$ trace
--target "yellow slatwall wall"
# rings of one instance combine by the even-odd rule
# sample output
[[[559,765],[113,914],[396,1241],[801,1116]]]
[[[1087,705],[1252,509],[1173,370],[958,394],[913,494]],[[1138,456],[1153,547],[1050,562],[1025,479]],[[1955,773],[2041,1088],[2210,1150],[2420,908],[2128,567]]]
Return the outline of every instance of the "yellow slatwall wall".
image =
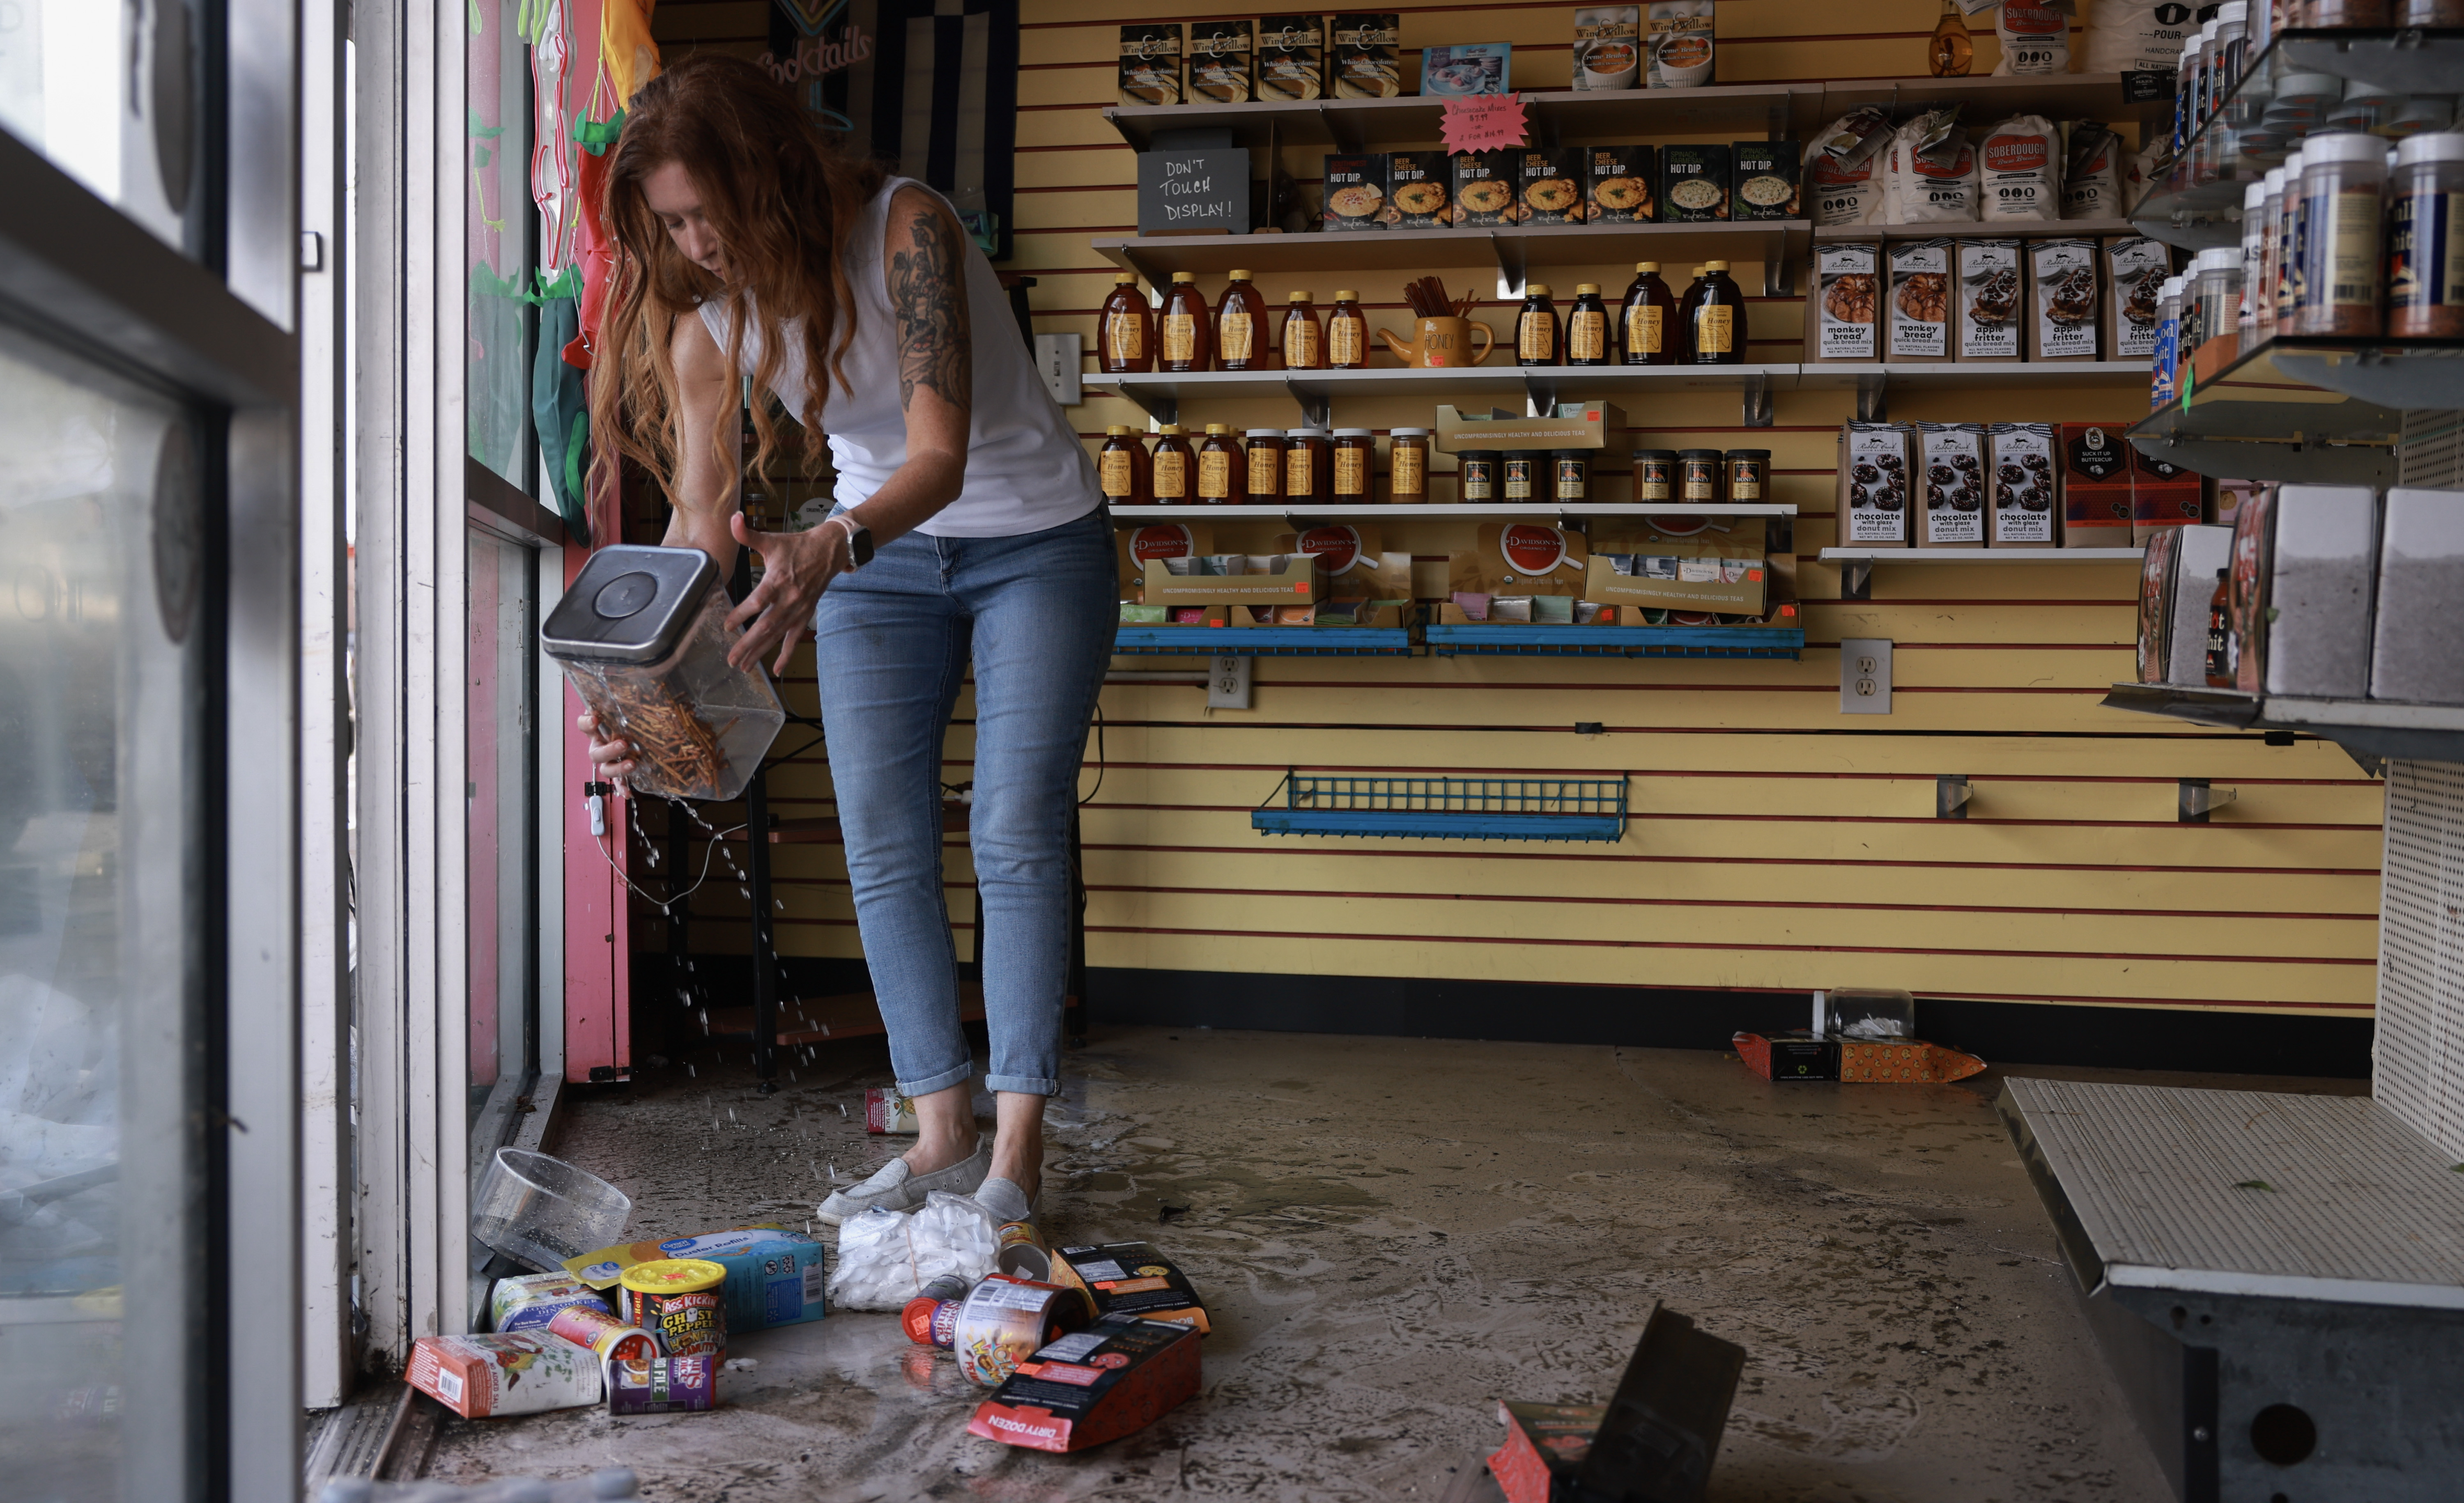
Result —
[[[1833,447],[1850,393],[1781,393],[1771,428],[1744,428],[1733,395],[1680,394],[1628,403],[1637,447],[1770,447],[1779,500],[1795,502],[1809,644],[1802,663],[1261,659],[1253,710],[1206,712],[1194,686],[1108,687],[1100,790],[1086,813],[1091,964],[1101,967],[1713,988],[1885,985],[1958,998],[2368,1013],[2374,991],[2380,790],[2329,743],[2275,749],[2098,708],[2104,685],[2131,675],[2135,571],[2126,565],[1881,569],[1869,602],[1839,601],[1837,575],[1813,556],[1835,540]],[[1203,19],[1221,11],[1156,12],[1134,0],[1025,1],[1016,270],[1034,276],[1038,331],[1092,333],[1113,268],[1089,250],[1089,236],[1134,232],[1134,158],[1103,120],[1122,21]],[[1246,817],[1293,766],[1331,770],[1629,775],[1633,826],[1618,846],[1264,839]],[[1719,76],[1723,82],[1896,77],[1920,70],[1933,0],[1730,0],[1720,7]],[[1571,5],[1402,7],[1403,44],[1507,39],[1520,87],[1565,87]],[[1912,422],[2125,418],[2143,400],[2128,388],[1894,392],[1892,417]],[[806,846],[781,851],[781,948],[792,955],[859,955],[839,853]],[[664,0],[656,17],[664,40],[759,51],[764,8],[748,0]],[[1837,708],[1840,637],[1886,637],[1897,643],[1894,714],[1846,718]],[[1752,302],[1753,359],[1796,359],[1804,305],[1795,296]],[[1412,549],[1430,595],[1467,525],[1389,526],[1386,547]],[[2174,821],[2175,779],[2203,776],[2241,792],[2207,827]],[[784,814],[828,812],[826,773],[814,756],[774,780]],[[1258,400],[1185,410],[1184,421],[1284,426],[1298,421],[1287,403]],[[1337,420],[1379,428],[1430,421],[1425,405],[1389,398],[1346,405]],[[1356,272],[1373,321],[1403,327],[1399,273]],[[1090,445],[1111,422],[1148,425],[1130,403],[1092,395],[1070,415]],[[1933,819],[1934,777],[1965,773],[1976,790],[1967,822]],[[1621,290],[1631,270],[1606,265],[1543,272],[1563,297],[1579,279]],[[1338,279],[1264,277],[1268,303],[1304,285],[1326,306]],[[950,844],[953,914],[970,911],[963,840]],[[948,745],[949,779],[969,776],[971,737],[961,725]],[[1314,184],[1316,159],[1296,151],[1287,165]],[[1995,56],[1990,29],[1979,39],[1977,73]],[[735,944],[742,929],[717,925],[709,945]]]

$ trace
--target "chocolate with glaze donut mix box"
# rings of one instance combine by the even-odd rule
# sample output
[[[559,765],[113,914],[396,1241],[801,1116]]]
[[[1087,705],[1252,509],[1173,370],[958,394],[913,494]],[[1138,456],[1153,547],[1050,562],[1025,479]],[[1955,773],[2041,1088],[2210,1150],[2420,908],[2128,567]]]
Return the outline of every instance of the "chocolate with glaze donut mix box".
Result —
[[[2052,424],[2027,422],[1992,424],[1990,430],[1990,487],[1991,513],[1991,547],[2050,549],[2059,545],[2059,519],[2055,429]]]
[[[1914,430],[1905,424],[1850,422],[1842,425],[1839,440],[1837,510],[1843,520],[1842,539],[1845,544],[1903,548],[1910,546],[1909,518],[1915,476]]]
[[[1990,547],[1987,532],[1988,485],[1986,425],[1961,423],[1920,423],[1922,510],[1916,547],[1921,549]]]

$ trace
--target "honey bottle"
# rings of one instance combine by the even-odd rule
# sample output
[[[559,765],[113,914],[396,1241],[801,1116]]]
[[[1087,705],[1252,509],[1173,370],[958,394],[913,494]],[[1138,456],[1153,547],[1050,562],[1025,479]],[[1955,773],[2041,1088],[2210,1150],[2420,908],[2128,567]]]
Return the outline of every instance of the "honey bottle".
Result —
[[[1179,424],[1162,425],[1151,460],[1151,484],[1154,505],[1192,505],[1195,499],[1192,490],[1197,467],[1191,447]]]
[[[1226,371],[1249,371],[1268,368],[1262,340],[1265,312],[1263,294],[1254,287],[1249,270],[1231,270],[1228,283],[1218,304],[1216,318],[1216,351],[1220,368]]]
[[[1358,293],[1353,290],[1338,290],[1336,301],[1329,315],[1327,331],[1328,363],[1332,369],[1361,369],[1368,365],[1370,343],[1367,322],[1358,303]]]
[[[1715,259],[1705,264],[1701,296],[1695,301],[1689,325],[1692,364],[1743,364],[1747,329],[1744,293],[1728,274],[1728,262]]]
[[[1205,425],[1203,438],[1196,453],[1196,489],[1198,504],[1215,506],[1236,504],[1235,484],[1244,483],[1245,466],[1243,455],[1226,424],[1211,423]]]
[[[1197,290],[1192,273],[1175,272],[1163,305],[1156,369],[1167,372],[1204,372],[1210,368],[1212,317],[1202,294]]]
[[[1629,365],[1664,365],[1677,363],[1673,341],[1677,299],[1660,274],[1660,262],[1637,262],[1635,279],[1625,294],[1622,308],[1622,363]]]
[[[1609,318],[1599,284],[1580,282],[1567,318],[1565,364],[1580,366],[1605,366],[1610,364],[1610,333]]]
[[[1289,294],[1283,334],[1284,367],[1288,370],[1314,370],[1326,368],[1324,338],[1309,292],[1294,292]]]
[[[1107,427],[1107,439],[1098,453],[1097,462],[1100,488],[1108,506],[1151,505],[1151,484],[1149,455],[1130,426],[1115,425]]]
[[[1517,364],[1523,366],[1551,366],[1562,363],[1562,345],[1557,318],[1547,284],[1529,284],[1516,322]]]
[[[1098,338],[1101,370],[1111,374],[1152,371],[1155,358],[1151,309],[1144,294],[1138,291],[1136,273],[1125,272],[1116,274],[1114,290],[1107,296],[1100,310]]]

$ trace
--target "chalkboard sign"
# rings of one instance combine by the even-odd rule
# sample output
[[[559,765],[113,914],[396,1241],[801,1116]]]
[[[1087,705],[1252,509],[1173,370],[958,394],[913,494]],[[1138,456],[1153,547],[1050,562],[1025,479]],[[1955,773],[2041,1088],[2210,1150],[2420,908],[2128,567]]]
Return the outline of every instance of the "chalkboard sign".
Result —
[[[1160,233],[1248,233],[1250,229],[1250,152],[1244,148],[1208,148],[1146,151],[1138,154],[1138,231],[1142,236]]]

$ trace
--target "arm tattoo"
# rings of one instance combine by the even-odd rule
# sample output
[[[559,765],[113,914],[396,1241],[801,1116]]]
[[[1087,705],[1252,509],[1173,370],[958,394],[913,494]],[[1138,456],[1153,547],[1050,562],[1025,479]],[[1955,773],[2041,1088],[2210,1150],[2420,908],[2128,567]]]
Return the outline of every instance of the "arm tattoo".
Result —
[[[901,406],[909,408],[917,386],[929,386],[962,413],[972,412],[971,349],[964,300],[962,252],[951,238],[942,215],[930,211],[914,216],[911,226],[913,249],[897,250],[891,258],[891,292],[899,323]]]

